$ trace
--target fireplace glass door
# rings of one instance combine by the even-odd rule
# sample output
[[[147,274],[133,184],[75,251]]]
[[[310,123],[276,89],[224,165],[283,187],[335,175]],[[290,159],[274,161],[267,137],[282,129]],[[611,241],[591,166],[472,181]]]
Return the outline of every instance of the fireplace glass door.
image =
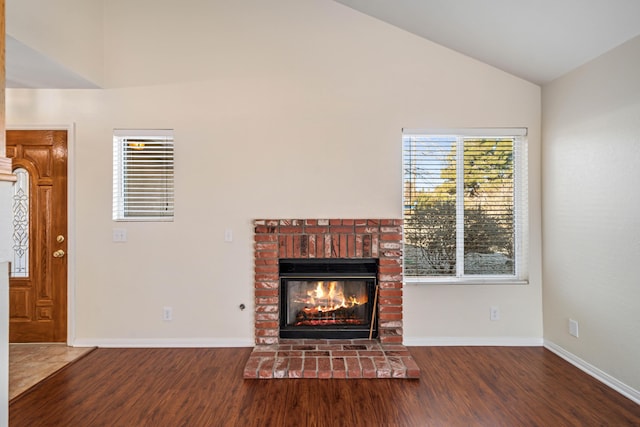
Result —
[[[375,264],[364,268],[351,260],[345,264],[336,262],[314,262],[292,268],[290,262],[299,263],[295,260],[281,261],[281,288],[280,337],[287,338],[368,338],[370,333],[375,336],[375,320],[373,319],[376,281]]]

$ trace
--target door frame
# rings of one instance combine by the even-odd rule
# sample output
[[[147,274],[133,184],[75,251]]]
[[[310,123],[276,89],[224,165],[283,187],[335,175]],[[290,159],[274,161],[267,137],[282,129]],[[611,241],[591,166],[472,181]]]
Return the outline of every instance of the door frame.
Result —
[[[23,131],[50,130],[67,130],[67,333],[66,342],[68,346],[73,346],[76,338],[76,295],[75,291],[76,285],[76,229],[75,206],[76,201],[75,190],[75,122],[67,125],[18,125],[6,124],[6,131],[12,130]]]

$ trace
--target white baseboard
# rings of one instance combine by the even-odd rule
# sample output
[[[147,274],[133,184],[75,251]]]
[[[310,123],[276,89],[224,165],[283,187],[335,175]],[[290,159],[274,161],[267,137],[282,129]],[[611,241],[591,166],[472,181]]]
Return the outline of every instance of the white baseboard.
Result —
[[[255,347],[254,341],[250,339],[240,338],[174,338],[142,339],[134,339],[124,338],[122,339],[76,339],[71,345],[75,347],[93,347],[116,348],[182,348],[209,347],[213,348],[230,347]]]
[[[611,388],[640,405],[640,391],[636,390],[587,362],[556,344],[548,340],[544,340],[544,347],[583,371]]]
[[[403,342],[404,346],[521,346],[530,346],[539,347],[543,345],[543,339],[535,337],[526,338],[520,337],[404,337]]]

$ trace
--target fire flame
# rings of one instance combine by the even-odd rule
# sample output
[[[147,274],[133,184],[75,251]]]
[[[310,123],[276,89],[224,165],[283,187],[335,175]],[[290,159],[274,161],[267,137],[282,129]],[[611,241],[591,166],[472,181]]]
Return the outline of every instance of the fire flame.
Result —
[[[312,307],[306,306],[304,311],[309,312],[326,312],[336,310],[342,308],[349,308],[366,303],[366,298],[362,302],[354,295],[345,297],[342,286],[338,282],[334,281],[326,282],[322,281],[318,281],[315,289],[307,291],[307,298],[306,303]]]

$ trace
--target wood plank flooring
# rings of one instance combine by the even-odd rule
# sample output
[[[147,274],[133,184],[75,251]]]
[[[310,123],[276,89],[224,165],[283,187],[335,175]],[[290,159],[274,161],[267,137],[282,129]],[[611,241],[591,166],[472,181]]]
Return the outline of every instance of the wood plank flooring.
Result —
[[[243,370],[252,348],[144,349],[98,349],[63,369],[12,401],[9,408],[9,426],[261,426],[577,426],[640,426],[640,406],[602,384],[542,347],[408,347],[421,371],[420,379],[287,379],[275,380],[243,379]]]
[[[31,387],[65,366],[69,363],[83,356],[95,348],[70,347],[63,343],[11,343],[9,346],[9,399],[11,400]]]

